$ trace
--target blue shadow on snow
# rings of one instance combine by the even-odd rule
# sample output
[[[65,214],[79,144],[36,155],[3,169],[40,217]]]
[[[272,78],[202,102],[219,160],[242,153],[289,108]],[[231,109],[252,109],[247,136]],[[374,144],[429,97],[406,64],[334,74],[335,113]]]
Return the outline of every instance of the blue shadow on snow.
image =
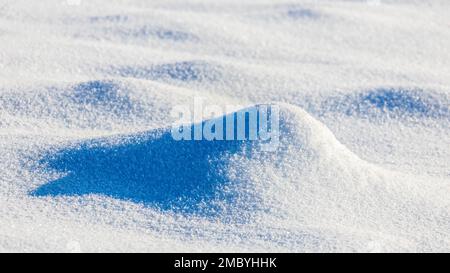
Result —
[[[350,116],[356,115],[363,116],[374,116],[387,115],[393,117],[404,117],[408,116],[434,118],[448,118],[450,115],[449,110],[444,101],[441,101],[435,97],[422,91],[414,90],[397,89],[389,88],[381,88],[362,93],[340,97],[333,97],[324,102],[322,107],[325,111],[340,112]]]
[[[80,196],[90,194],[97,194],[138,203],[164,210],[207,216],[214,216],[221,212],[221,207],[216,201],[232,204],[237,196],[235,192],[222,190],[231,183],[226,175],[227,163],[227,155],[244,154],[251,157],[252,147],[248,140],[209,141],[205,140],[177,141],[173,139],[170,129],[158,129],[149,132],[123,138],[118,144],[108,144],[108,139],[100,139],[85,141],[75,147],[65,148],[58,152],[46,154],[40,162],[45,168],[66,174],[63,177],[43,185],[31,192],[31,196]],[[248,137],[248,114],[246,120],[246,137]],[[225,118],[223,120],[224,131],[226,129]],[[190,131],[194,133],[194,124]]]

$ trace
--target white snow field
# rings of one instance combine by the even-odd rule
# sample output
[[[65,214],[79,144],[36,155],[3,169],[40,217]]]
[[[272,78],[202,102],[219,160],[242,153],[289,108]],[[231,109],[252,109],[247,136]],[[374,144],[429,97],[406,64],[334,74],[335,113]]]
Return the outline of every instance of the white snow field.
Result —
[[[442,0],[321,0],[289,1],[195,0],[70,0],[0,0],[0,252],[249,252],[450,252],[450,1]],[[263,152],[255,148],[255,143],[235,141],[176,141],[170,137],[171,111],[176,105],[189,105],[200,96],[205,104],[238,105],[252,109],[265,102],[280,107],[280,143],[275,151]]]

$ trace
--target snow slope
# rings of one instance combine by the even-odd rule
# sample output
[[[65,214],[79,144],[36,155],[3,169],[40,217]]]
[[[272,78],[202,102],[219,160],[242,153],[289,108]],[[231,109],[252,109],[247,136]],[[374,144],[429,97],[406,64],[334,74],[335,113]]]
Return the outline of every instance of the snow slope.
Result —
[[[0,5],[0,251],[268,251],[309,252],[450,251],[450,77],[450,20],[450,4],[445,1],[307,1],[105,1],[43,1],[4,1]],[[170,136],[171,110],[178,105],[189,105],[200,96],[206,104],[239,105],[229,115],[247,109],[258,109],[263,102],[280,106],[280,144],[275,151],[265,152],[258,149],[258,141],[176,141]],[[192,123],[208,122],[208,117]]]

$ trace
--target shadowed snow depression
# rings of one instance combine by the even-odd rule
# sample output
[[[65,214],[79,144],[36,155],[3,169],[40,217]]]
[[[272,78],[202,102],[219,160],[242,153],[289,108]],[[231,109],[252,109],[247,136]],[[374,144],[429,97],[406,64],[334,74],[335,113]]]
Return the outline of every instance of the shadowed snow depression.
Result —
[[[395,0],[367,1],[363,0],[245,1],[178,1],[111,0],[79,1],[49,0],[42,1],[2,0],[0,8],[0,251],[103,252],[218,252],[450,252],[450,93],[450,3],[442,0],[412,1]]]

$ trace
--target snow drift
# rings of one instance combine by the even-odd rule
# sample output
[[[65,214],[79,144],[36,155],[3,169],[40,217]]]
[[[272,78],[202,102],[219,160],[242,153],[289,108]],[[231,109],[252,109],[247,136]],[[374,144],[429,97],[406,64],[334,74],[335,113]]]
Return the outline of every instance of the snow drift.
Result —
[[[337,252],[344,251],[449,251],[450,127],[450,65],[448,19],[450,4],[446,1],[338,1],[334,0],[258,1],[219,0],[213,1],[153,0],[37,1],[3,0],[0,6],[0,251],[229,251]],[[242,105],[226,115],[260,107],[260,103],[271,102],[280,106],[280,134],[277,149],[271,152],[261,151],[258,141],[176,141],[170,136],[171,110],[178,105],[189,105],[198,97],[205,98],[205,105]],[[211,121],[206,118],[188,124],[192,126]]]
[[[432,227],[446,233],[446,227],[441,225],[450,216],[447,209],[450,203],[445,193],[438,190],[446,184],[437,182],[429,183],[416,178],[413,185],[407,177],[384,170],[360,159],[339,142],[325,126],[298,107],[282,103],[280,113],[280,145],[275,152],[261,152],[257,142],[241,141],[173,140],[169,129],[162,129],[133,135],[85,141],[48,156],[42,161],[46,166],[61,173],[61,177],[32,191],[33,196],[46,196],[98,194],[139,203],[161,210],[167,210],[177,213],[244,223],[251,223],[262,217],[265,223],[289,221],[289,225],[295,232],[296,227],[328,227],[333,224],[350,233],[356,228],[371,233],[382,232],[380,244],[386,244],[393,248],[396,243],[390,237],[409,237],[408,233]],[[423,234],[411,239],[426,242],[432,234]],[[395,246],[395,249],[407,248],[409,244]]]

